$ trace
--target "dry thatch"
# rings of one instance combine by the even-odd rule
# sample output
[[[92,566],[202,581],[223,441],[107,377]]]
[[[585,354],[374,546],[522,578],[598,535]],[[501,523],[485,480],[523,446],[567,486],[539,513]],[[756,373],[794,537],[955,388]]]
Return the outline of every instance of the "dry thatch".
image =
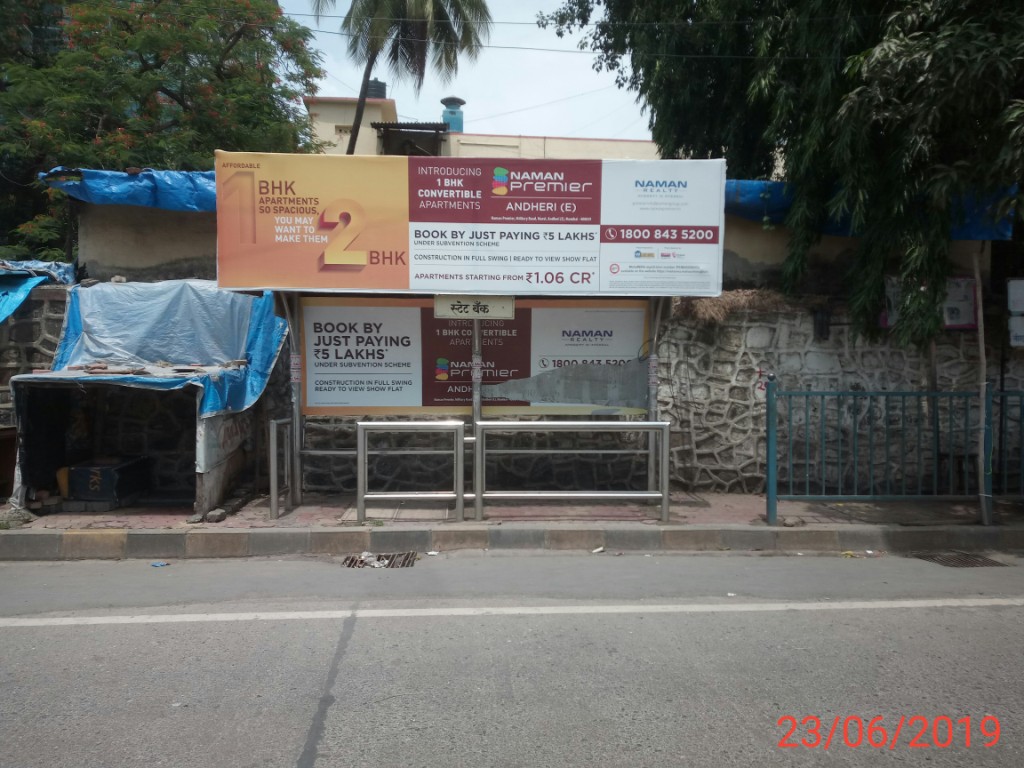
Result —
[[[797,309],[780,293],[767,289],[748,289],[725,291],[718,297],[706,298],[682,297],[673,299],[672,316],[694,320],[698,325],[707,326],[721,324],[735,313],[748,311],[767,312],[790,310]]]

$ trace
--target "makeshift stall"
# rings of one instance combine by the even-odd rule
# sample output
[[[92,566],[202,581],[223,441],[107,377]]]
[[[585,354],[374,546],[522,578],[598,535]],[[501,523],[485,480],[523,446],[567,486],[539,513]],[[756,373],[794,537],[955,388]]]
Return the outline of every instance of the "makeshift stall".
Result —
[[[256,296],[220,290],[210,281],[182,280],[156,283],[103,284],[71,290],[63,332],[51,370],[16,376],[11,381],[20,440],[13,504],[21,507],[32,501],[59,499],[64,507],[100,510],[148,500],[168,502],[168,493],[180,502],[182,489],[191,491],[189,503],[202,513],[219,503],[244,465],[254,428],[251,409],[263,392],[287,335],[285,322],[275,316],[273,297],[268,293]]]

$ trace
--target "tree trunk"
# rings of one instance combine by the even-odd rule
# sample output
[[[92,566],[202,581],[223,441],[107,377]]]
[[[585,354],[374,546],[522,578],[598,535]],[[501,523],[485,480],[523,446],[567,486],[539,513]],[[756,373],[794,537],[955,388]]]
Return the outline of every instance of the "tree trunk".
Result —
[[[371,55],[368,59],[365,66],[356,107],[355,115],[353,121],[352,129],[346,153],[348,155],[354,155],[359,132],[364,113],[369,83],[375,62],[376,55]]]

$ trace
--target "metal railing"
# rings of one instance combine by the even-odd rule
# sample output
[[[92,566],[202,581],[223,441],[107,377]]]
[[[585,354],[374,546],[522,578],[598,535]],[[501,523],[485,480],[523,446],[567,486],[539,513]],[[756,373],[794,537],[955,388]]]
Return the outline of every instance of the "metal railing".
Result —
[[[778,500],[959,500],[980,499],[983,522],[990,523],[991,513],[993,455],[992,436],[994,394],[989,386],[981,392],[778,391],[778,382],[770,375],[766,389],[766,494],[768,523],[776,524]],[[1004,399],[1017,395],[1000,392],[1000,411],[1004,418],[1009,411]],[[999,449],[1004,465],[1011,466],[1010,453]],[[1021,481],[1017,488],[1024,487],[1024,467],[1016,466]],[[1017,396],[1018,423],[1024,396]],[[1019,431],[1013,436],[1021,447]],[[1000,432],[1009,439],[1011,430]]]
[[[445,421],[399,422],[357,422],[357,522],[365,522],[367,499],[394,500],[454,500],[456,505],[456,517],[460,520],[464,519],[464,462],[465,424],[460,420]],[[422,491],[416,492],[368,492],[367,458],[370,453],[367,443],[368,433],[375,432],[427,432],[450,433],[453,438],[453,445],[450,452],[454,458],[453,492]],[[402,455],[413,455],[440,452],[432,449],[389,449],[375,452]]]
[[[270,507],[270,519],[278,519],[279,513],[280,495],[282,491],[286,494],[285,511],[289,511],[291,507],[293,494],[292,461],[292,420],[289,418],[273,419],[268,422],[268,456]],[[279,480],[278,465],[280,458],[278,448],[278,435],[282,430],[284,434],[284,474],[284,489],[279,488]]]
[[[661,504],[661,520],[666,523],[669,518],[669,422],[608,422],[558,421],[517,422],[501,421],[479,421],[475,423],[476,433],[474,465],[473,495],[476,520],[483,520],[483,504],[486,499],[551,500],[582,499],[598,500],[621,499],[658,499]],[[486,474],[487,434],[499,432],[543,432],[547,431],[580,432],[648,432],[659,436],[657,474],[658,490],[634,491],[488,491]],[[649,449],[596,449],[574,450],[573,454],[647,454]],[[489,453],[565,453],[565,449],[494,449]]]

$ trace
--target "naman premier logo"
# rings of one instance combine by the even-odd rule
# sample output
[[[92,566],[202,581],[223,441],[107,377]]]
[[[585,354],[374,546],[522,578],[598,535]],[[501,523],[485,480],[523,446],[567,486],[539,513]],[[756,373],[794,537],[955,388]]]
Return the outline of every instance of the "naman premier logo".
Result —
[[[449,380],[449,359],[442,357],[436,359],[435,372],[435,380],[440,381],[445,381]]]
[[[566,173],[562,171],[550,171],[530,170],[522,171],[510,170],[503,167],[494,167],[492,183],[492,194],[502,196],[512,193],[539,194],[543,195],[571,193],[578,194],[592,192],[595,185],[593,181],[581,181],[566,177]]]
[[[509,188],[509,173],[508,169],[501,167],[495,167],[493,172],[492,189],[492,194],[503,196],[508,194]]]

